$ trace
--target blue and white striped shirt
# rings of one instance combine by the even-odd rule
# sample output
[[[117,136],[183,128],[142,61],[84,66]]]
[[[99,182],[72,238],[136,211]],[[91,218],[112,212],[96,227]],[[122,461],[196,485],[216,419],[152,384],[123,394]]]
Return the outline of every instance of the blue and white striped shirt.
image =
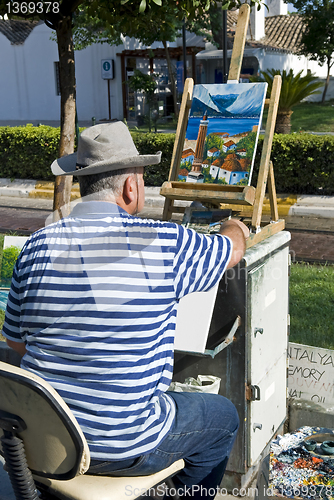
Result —
[[[119,460],[139,456],[155,449],[172,426],[175,413],[173,400],[165,393],[171,383],[173,368],[173,343],[178,300],[189,292],[209,290],[222,277],[230,258],[232,247],[231,239],[219,235],[207,236],[175,224],[132,217],[116,205],[106,202],[85,202],[77,205],[69,217],[39,230],[30,237],[17,260],[9,295],[3,332],[8,339],[26,343],[27,352],[22,361],[21,366],[43,377],[58,391],[72,410],[87,439],[93,460]]]

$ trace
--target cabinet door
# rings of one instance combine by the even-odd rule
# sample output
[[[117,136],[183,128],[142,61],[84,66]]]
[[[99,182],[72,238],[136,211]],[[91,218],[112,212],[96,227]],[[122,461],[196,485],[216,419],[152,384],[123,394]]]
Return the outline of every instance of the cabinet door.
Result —
[[[288,316],[288,246],[268,257],[265,261],[249,271],[248,296],[248,326],[248,383],[253,387],[256,400],[250,402],[249,436],[250,440],[249,465],[253,465],[286,416],[286,383]]]
[[[286,383],[287,363],[286,352],[274,363],[269,372],[265,374],[262,380],[258,381],[255,393],[261,398],[250,403],[249,421],[250,425],[249,432],[250,445],[248,446],[249,454],[248,461],[250,466],[255,464],[263,451],[286,417]]]

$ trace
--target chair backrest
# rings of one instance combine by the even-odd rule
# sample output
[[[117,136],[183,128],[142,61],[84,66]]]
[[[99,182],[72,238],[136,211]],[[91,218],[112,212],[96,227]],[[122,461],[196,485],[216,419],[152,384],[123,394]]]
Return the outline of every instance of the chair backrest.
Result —
[[[85,473],[89,469],[90,456],[87,442],[73,414],[61,397],[46,381],[30,372],[13,366],[6,363],[0,362],[0,410],[19,416],[25,423],[27,428],[18,434],[24,443],[28,465],[32,472],[39,476],[62,480],[70,479],[79,474]]]

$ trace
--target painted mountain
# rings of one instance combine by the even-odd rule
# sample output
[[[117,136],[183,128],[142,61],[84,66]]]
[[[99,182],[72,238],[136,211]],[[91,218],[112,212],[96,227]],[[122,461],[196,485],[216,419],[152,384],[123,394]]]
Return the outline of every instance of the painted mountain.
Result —
[[[192,104],[187,127],[186,136],[178,177],[180,181],[196,183],[210,183],[234,185],[250,185],[256,148],[262,117],[263,108],[267,89],[267,83],[241,83],[239,84],[201,84],[194,87]]]
[[[259,117],[262,113],[263,101],[267,86],[267,83],[246,83],[244,84],[231,84],[199,85],[195,86],[190,116],[198,116],[202,115],[206,112],[208,116],[233,117]]]

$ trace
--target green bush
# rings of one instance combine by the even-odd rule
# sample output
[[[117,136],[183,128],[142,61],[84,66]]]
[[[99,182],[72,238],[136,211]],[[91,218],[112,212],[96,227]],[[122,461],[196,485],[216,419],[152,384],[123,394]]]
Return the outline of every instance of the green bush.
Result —
[[[58,156],[60,129],[48,126],[44,126],[35,127],[31,125],[16,127],[0,127],[0,178],[21,179],[33,179],[38,180],[53,181],[54,177],[51,172],[50,165]],[[138,151],[142,154],[154,154],[158,151],[162,151],[162,159],[159,165],[152,166],[145,168],[145,180],[147,185],[156,186],[160,186],[168,177],[175,136],[174,134],[151,134],[133,133],[132,135]]]
[[[161,186],[163,182],[168,179],[173,149],[175,138],[175,134],[160,134],[150,133],[146,134],[138,133],[132,133],[133,140],[140,154],[154,154],[161,150],[162,154],[160,164],[145,167],[144,179],[147,186]]]
[[[57,158],[59,146],[60,129],[44,125],[37,127],[30,125],[25,126],[13,127],[0,127],[0,177],[5,178],[49,180],[54,180],[50,167],[51,163]]]
[[[308,134],[291,134],[287,135],[279,134],[275,134],[273,140],[271,159],[273,161],[276,189],[278,193],[309,194],[334,195],[334,136],[319,136]],[[263,143],[263,136],[260,135],[254,167],[254,176],[251,183],[256,186],[257,175]]]
[[[14,265],[21,251],[22,250],[18,247],[14,246],[9,246],[3,250],[3,253],[1,267],[1,281],[10,281],[12,277]]]
[[[274,164],[276,187],[277,193],[311,194],[334,195],[334,136],[319,136],[308,134],[274,134],[271,158]],[[0,178],[48,180],[55,180],[50,169],[50,165],[58,155],[59,137],[60,129],[47,126],[35,127],[28,125],[24,127],[0,127]],[[140,154],[154,154],[158,151],[162,150],[162,160],[160,164],[151,166],[145,168],[145,182],[147,186],[160,186],[168,177],[175,138],[175,134],[145,133],[132,132],[132,137]],[[264,136],[260,136],[256,156],[252,184],[255,185]]]

